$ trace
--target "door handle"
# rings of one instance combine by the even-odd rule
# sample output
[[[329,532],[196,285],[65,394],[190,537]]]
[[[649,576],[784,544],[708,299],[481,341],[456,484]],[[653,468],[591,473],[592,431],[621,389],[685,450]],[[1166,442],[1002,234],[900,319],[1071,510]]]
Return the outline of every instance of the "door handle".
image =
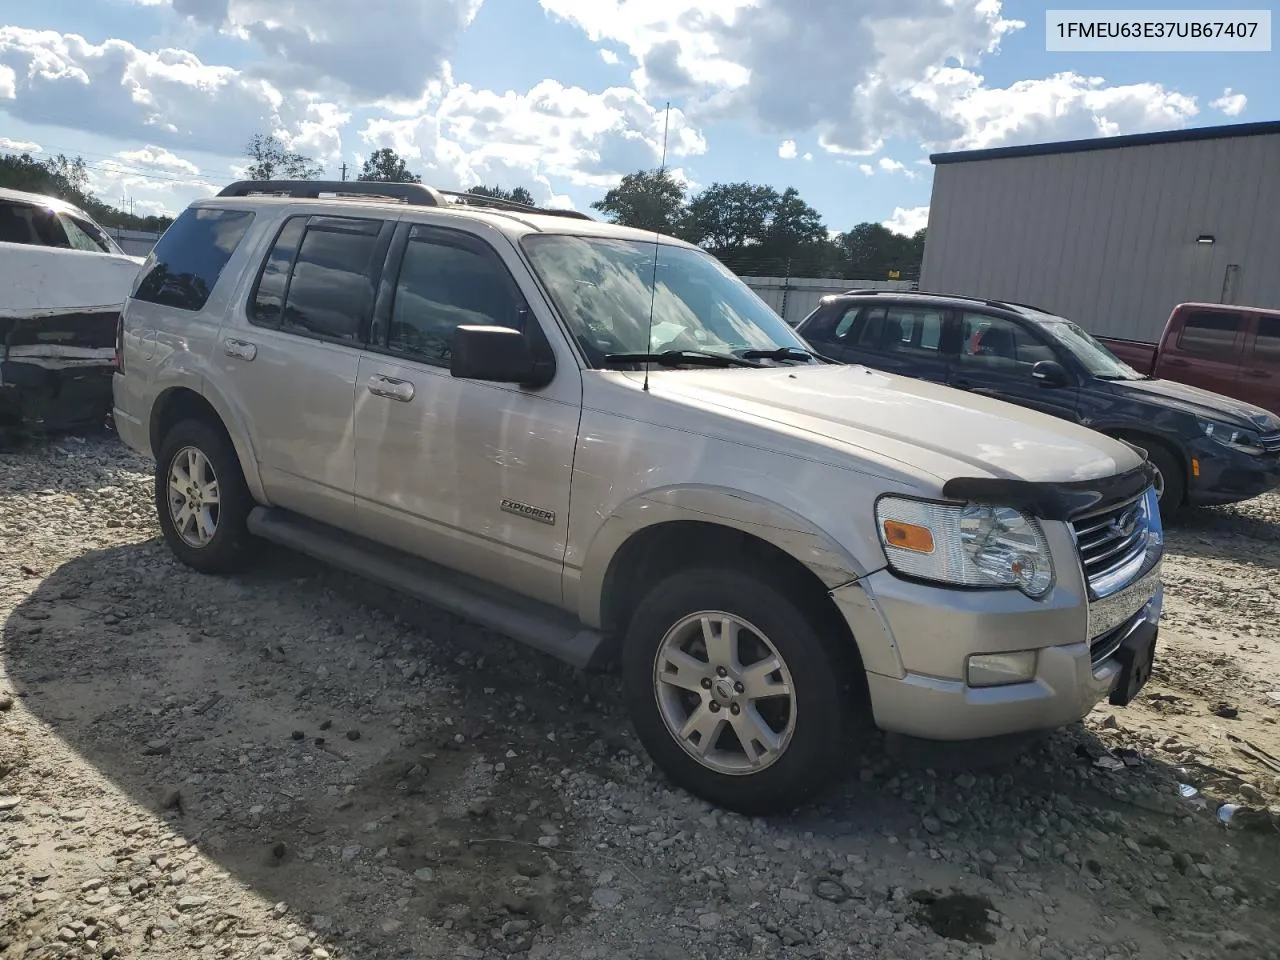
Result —
[[[1255,369],[1252,369],[1244,371],[1244,376],[1260,379],[1270,379],[1272,375],[1269,371]]]
[[[224,341],[224,353],[228,356],[246,361],[252,361],[256,356],[256,345],[246,341],[227,337]]]
[[[403,402],[410,402],[415,394],[414,385],[409,381],[392,378],[381,375],[374,375],[367,381],[367,388],[371,394]]]

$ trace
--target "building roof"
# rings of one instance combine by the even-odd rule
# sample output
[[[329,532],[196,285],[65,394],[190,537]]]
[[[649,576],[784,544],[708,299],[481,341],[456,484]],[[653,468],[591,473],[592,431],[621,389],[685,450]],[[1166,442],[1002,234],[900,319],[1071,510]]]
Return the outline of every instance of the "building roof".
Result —
[[[1232,124],[1109,137],[1099,137],[1026,145],[932,154],[929,159],[935,165],[997,159],[1039,156],[1152,145],[1280,134],[1280,121],[1264,121],[1255,123]]]

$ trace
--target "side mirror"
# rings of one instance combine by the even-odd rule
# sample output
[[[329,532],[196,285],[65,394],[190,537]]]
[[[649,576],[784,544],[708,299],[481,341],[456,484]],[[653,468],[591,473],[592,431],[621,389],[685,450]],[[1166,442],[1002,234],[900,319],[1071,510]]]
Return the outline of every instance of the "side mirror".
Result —
[[[1069,378],[1065,369],[1059,362],[1050,360],[1036,362],[1031,369],[1031,377],[1039,382],[1043,387],[1060,387],[1069,384]]]
[[[551,382],[555,371],[554,360],[537,358],[526,336],[520,331],[505,327],[493,326],[459,326],[455,332],[451,354],[451,376],[458,378],[494,382],[513,383],[532,388],[539,388]]]

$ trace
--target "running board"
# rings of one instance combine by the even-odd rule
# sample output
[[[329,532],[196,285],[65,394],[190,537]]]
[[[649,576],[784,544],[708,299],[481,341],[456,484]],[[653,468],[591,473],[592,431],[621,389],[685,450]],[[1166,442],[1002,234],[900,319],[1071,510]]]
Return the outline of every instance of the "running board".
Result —
[[[605,642],[597,631],[586,629],[570,614],[461,573],[279,508],[256,507],[251,512],[246,523],[251,534],[367,579],[474,622],[555,657],[581,670],[602,670],[608,656]]]

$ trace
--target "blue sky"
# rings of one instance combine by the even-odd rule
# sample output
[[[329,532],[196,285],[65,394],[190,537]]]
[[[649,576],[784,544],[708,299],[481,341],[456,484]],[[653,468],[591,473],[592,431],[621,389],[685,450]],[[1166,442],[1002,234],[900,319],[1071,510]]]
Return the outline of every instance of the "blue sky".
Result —
[[[103,199],[130,198],[138,211],[174,210],[234,178],[249,134],[274,131],[323,163],[334,177],[381,145],[398,149],[427,181],[449,189],[481,183],[528,187],[540,201],[586,208],[627,171],[658,165],[665,102],[672,103],[668,161],[696,189],[716,181],[747,180],[797,188],[835,230],[871,219],[908,232],[925,223],[933,151],[1271,119],[1280,117],[1280,53],[1050,53],[1045,51],[1045,4],[990,0],[506,0],[30,0],[0,0],[0,146],[83,155]]]

